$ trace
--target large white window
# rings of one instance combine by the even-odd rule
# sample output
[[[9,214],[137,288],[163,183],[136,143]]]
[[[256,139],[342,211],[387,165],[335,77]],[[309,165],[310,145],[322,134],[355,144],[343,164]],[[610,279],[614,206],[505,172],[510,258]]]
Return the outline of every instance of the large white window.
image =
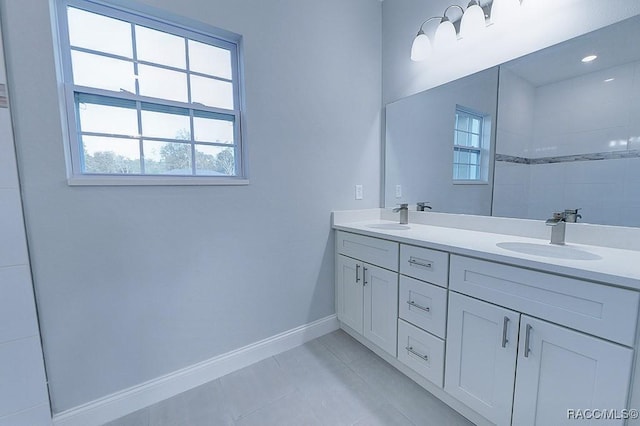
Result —
[[[222,183],[245,182],[241,125],[241,83],[239,76],[238,39],[219,36],[214,28],[207,32],[160,19],[86,0],[61,0],[58,12],[69,134],[71,182],[118,183]]]

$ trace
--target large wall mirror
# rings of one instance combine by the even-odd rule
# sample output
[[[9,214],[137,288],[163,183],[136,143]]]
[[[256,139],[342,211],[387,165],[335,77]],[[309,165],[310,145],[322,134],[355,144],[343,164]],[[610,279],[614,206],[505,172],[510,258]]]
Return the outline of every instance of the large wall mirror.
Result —
[[[415,203],[429,200],[434,211],[538,219],[547,219],[556,211],[580,208],[581,222],[627,226],[640,226],[640,49],[640,15],[501,65],[391,103],[386,108],[385,181],[385,207],[392,207],[401,202]]]

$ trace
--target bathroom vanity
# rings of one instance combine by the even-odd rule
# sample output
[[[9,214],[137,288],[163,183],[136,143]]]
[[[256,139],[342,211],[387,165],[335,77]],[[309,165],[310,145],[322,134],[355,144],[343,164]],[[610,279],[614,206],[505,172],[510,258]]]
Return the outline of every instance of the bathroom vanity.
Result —
[[[567,246],[550,246],[544,221],[412,212],[408,225],[400,225],[391,210],[372,210],[333,213],[336,247],[336,313],[343,329],[476,424],[519,425],[576,424],[575,416],[585,415],[611,416],[605,424],[625,424],[633,412],[633,378],[637,355],[638,312],[640,300],[640,251],[632,244],[607,246],[607,237],[599,238],[601,245],[583,244],[609,232],[624,232],[624,229],[580,224],[567,226]]]

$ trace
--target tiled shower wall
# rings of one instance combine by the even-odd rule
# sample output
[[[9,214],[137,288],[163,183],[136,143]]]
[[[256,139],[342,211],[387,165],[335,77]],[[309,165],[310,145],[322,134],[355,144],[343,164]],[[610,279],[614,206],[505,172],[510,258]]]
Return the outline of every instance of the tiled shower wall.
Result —
[[[582,220],[590,223],[635,226],[640,226],[640,184],[640,77],[640,61],[535,88],[508,71],[501,74],[501,79],[497,153],[515,158],[496,161],[493,212],[497,216],[511,216],[538,219],[550,218],[553,212],[571,208],[581,208]]]
[[[2,48],[2,41],[0,37],[0,426],[38,426],[51,424],[49,405],[44,368],[27,247],[10,116],[6,96],[6,79]]]

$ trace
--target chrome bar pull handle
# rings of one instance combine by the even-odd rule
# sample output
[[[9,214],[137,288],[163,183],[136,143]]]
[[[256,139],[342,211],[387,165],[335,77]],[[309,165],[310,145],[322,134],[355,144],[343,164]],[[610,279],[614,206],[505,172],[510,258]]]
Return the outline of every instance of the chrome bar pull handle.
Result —
[[[524,358],[528,358],[530,351],[530,336],[532,328],[532,326],[528,324],[526,326],[525,340],[524,349]]]
[[[360,280],[359,275],[359,271],[360,265],[358,264],[356,264],[356,282],[357,284]]]
[[[505,348],[509,340],[508,341],[507,335],[509,319],[507,316],[504,316],[503,326],[502,341],[502,348]]]
[[[432,267],[432,263],[430,262],[422,262],[412,257],[408,260],[408,263],[414,266],[417,266],[426,268],[431,269]]]
[[[414,350],[412,346],[407,346],[405,349],[410,353],[417,356],[422,359],[426,361],[430,360],[429,359],[428,355],[424,355]]]
[[[413,307],[415,307],[424,311],[429,312],[430,312],[430,307],[426,307],[418,304],[414,301],[407,301],[406,303]]]
[[[368,284],[366,276],[367,268],[365,267],[363,267],[363,286],[366,286]]]

